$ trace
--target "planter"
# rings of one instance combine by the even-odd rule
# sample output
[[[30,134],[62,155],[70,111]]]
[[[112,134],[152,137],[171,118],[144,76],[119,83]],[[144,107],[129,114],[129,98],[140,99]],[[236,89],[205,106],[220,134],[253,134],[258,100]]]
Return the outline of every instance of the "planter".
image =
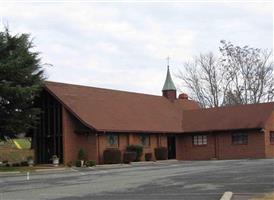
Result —
[[[53,164],[56,168],[59,164],[59,158],[55,158],[54,160],[53,158]]]
[[[28,159],[28,164],[31,168],[34,164],[34,161],[31,159],[29,161]]]

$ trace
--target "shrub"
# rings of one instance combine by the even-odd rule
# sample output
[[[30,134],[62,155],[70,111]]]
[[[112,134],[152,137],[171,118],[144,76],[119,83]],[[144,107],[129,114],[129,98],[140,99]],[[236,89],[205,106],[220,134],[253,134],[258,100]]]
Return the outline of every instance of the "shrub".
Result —
[[[146,153],[145,156],[145,161],[151,161],[152,159],[152,153]]]
[[[87,167],[91,167],[96,165],[96,161],[94,160],[88,160],[90,161],[86,161],[86,163],[85,163]]]
[[[155,155],[156,160],[164,160],[168,159],[168,151],[166,147],[158,147],[160,148],[156,148],[154,149]]]
[[[28,156],[27,159],[28,161],[33,160],[33,156]]]
[[[137,156],[136,152],[132,152],[128,151],[126,152],[124,152],[123,158],[123,162],[127,164],[128,164],[136,160],[136,154]]]
[[[78,153],[78,160],[85,160],[86,159],[86,155],[85,151],[81,148]]]
[[[143,146],[141,145],[130,145],[128,146],[127,147],[127,151],[132,152],[136,152],[136,159],[133,161],[140,161],[141,159],[141,157],[143,153]]]
[[[74,163],[73,161],[69,161],[69,163],[68,161],[66,165],[69,167],[71,167],[75,164]]]
[[[118,149],[106,149],[105,151],[104,149],[103,155],[104,163],[107,164],[116,164],[121,163],[121,151]]]
[[[76,168],[77,167],[81,167],[81,160],[76,160],[75,163]]]
[[[13,162],[12,167],[19,167],[20,165],[20,163],[14,163]]]
[[[28,166],[28,162],[26,161],[21,161],[20,165],[23,166]]]

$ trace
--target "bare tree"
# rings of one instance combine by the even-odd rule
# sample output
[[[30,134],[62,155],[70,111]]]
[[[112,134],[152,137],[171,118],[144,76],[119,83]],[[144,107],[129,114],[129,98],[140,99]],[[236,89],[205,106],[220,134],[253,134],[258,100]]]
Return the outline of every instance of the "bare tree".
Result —
[[[274,100],[274,69],[272,55],[272,51],[256,49],[248,47],[249,46],[239,47],[221,40],[222,47],[221,45],[220,50],[221,56],[218,58],[211,53],[206,54],[202,54],[198,57],[194,57],[193,61],[184,64],[184,71],[180,70],[177,75],[190,90],[190,97],[199,102],[202,107],[216,107],[229,105],[268,102]]]

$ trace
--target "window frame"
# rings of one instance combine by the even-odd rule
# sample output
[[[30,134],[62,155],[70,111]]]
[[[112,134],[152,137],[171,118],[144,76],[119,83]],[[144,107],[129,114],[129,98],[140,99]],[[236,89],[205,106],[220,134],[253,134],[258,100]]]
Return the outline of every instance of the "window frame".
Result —
[[[231,136],[231,143],[234,145],[248,145],[248,133],[238,132],[236,133],[232,133]]]
[[[139,135],[139,144],[143,146],[144,147],[150,147],[151,143],[150,139],[150,135],[148,134],[143,134]],[[148,144],[146,144],[144,145],[142,141],[142,137],[144,137],[148,138]]]
[[[193,135],[192,138],[192,145],[195,146],[207,146],[208,144],[208,135],[204,135],[206,134],[202,135]]]
[[[273,144],[274,146],[274,131],[269,131],[269,140],[270,144]]]
[[[110,148],[118,148],[119,146],[119,135],[114,133],[109,133],[106,135],[107,139],[107,147]],[[116,137],[117,139],[116,140],[116,144],[111,144],[110,141],[110,137]]]

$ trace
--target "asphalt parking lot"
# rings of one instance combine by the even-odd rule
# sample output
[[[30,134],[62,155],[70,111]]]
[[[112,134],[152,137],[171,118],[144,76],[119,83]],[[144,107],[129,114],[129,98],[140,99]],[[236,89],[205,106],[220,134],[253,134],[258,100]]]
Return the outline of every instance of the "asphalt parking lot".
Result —
[[[153,163],[128,167],[104,169],[106,168],[92,169],[68,169],[64,171],[55,172],[33,173],[30,176],[30,180],[26,180],[26,174],[0,175],[0,200],[55,199],[61,200],[108,199],[113,199],[117,200],[124,199],[161,199],[212,200],[219,199],[225,191],[232,191],[234,195],[233,199],[248,199],[261,196],[265,193],[274,192],[274,159],[260,159],[258,160],[237,160],[215,161],[181,161],[175,162]]]

